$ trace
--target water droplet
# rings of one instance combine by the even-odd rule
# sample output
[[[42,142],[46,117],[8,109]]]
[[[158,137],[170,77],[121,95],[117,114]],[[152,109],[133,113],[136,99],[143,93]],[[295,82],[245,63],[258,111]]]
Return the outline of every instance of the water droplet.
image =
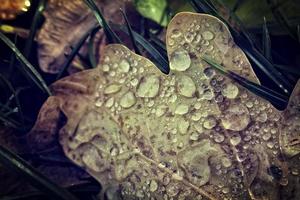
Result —
[[[174,183],[171,183],[166,186],[166,190],[167,194],[171,197],[175,197],[178,193],[180,189],[179,188],[178,184]]]
[[[223,142],[225,138],[223,134],[219,133],[215,133],[214,136],[214,141],[217,143],[222,143]]]
[[[177,38],[181,36],[183,34],[180,32],[181,31],[177,29],[173,29],[171,33],[171,36],[169,37],[173,38]]]
[[[221,161],[223,166],[227,168],[231,166],[232,164],[231,160],[229,158],[225,157],[223,157]]]
[[[202,35],[198,34],[195,36],[194,43],[196,44],[200,42],[201,40],[201,36]]]
[[[267,120],[267,113],[266,112],[262,112],[257,116],[256,116],[255,120],[261,122],[266,122]]]
[[[267,147],[271,149],[273,148],[275,144],[273,144],[275,143],[271,141],[267,143]]]
[[[110,60],[111,59],[107,56],[104,57],[104,62],[109,62]]]
[[[203,127],[207,129],[211,129],[215,127],[216,125],[216,119],[212,116],[210,116],[206,118],[203,124]]]
[[[211,89],[208,89],[204,90],[204,92],[202,98],[208,100],[212,100],[214,98],[214,94],[212,90]]]
[[[190,140],[195,141],[197,141],[199,136],[200,135],[196,132],[193,132],[190,137]]]
[[[189,121],[188,121],[184,119],[179,119],[178,124],[178,131],[182,134],[186,134],[187,131],[190,125]]]
[[[114,102],[114,97],[112,97],[108,99],[105,104],[106,105],[104,106],[109,108],[113,106]]]
[[[238,145],[241,141],[241,138],[239,134],[237,132],[236,134],[230,137],[230,143],[234,146]]]
[[[299,169],[297,168],[292,168],[291,172],[293,176],[294,175],[296,176],[299,175]]]
[[[123,59],[120,63],[119,66],[121,71],[125,73],[129,72],[130,66],[129,62],[127,60]]]
[[[239,92],[239,90],[237,86],[231,83],[227,84],[226,85],[222,91],[222,94],[229,99],[233,99],[236,98]]]
[[[286,178],[282,178],[280,181],[280,185],[285,186],[289,185],[288,184],[288,179]]]
[[[206,40],[212,40],[214,38],[214,34],[210,31],[204,31],[202,34],[203,39]]]
[[[150,189],[149,187],[150,192],[154,192],[158,189],[158,185],[156,181],[155,180],[151,180],[150,185]]]
[[[110,71],[109,75],[113,77],[117,74],[116,73],[115,71]]]
[[[195,36],[193,32],[187,32],[184,37],[186,41],[186,42],[191,43],[193,40]]]
[[[196,112],[192,114],[191,119],[194,121],[199,121],[201,119],[202,115],[200,112]]]
[[[231,191],[230,190],[228,187],[226,187],[222,189],[222,193],[227,194]]]
[[[215,48],[213,47],[215,46],[211,45],[207,47],[206,50],[207,51],[211,51]]]
[[[155,75],[150,75],[142,78],[139,85],[137,89],[137,96],[145,98],[149,97],[150,98],[154,97],[158,94],[159,90],[160,84],[159,78]]]
[[[246,105],[248,108],[252,108],[253,106],[253,102],[252,101],[248,101],[247,100]]]
[[[204,75],[208,78],[211,78],[216,74],[214,69],[210,67],[208,67],[203,70]]]
[[[194,108],[198,110],[199,109],[201,108],[202,104],[200,102],[196,102],[194,105]]]
[[[180,95],[187,97],[193,97],[194,94],[196,90],[196,87],[194,82],[189,76],[183,75],[181,76],[179,76],[177,80],[177,91],[178,91]]]
[[[198,123],[197,123],[193,125],[195,126],[194,127],[199,134],[200,132],[200,134],[204,132],[202,124]]]
[[[173,46],[175,43],[175,41],[171,38],[169,38],[167,39],[168,43],[169,46]]]
[[[120,106],[122,106],[124,108],[129,108],[133,106],[136,102],[136,99],[133,93],[133,92],[130,91],[126,93],[121,97],[120,102]]]
[[[151,101],[149,101],[147,105],[148,107],[152,107],[155,103],[152,99]]]
[[[224,128],[229,130],[238,131],[244,130],[248,125],[250,121],[249,113],[248,108],[242,105],[231,105],[224,113],[224,117],[221,118],[221,121]]]
[[[183,49],[180,49],[173,52],[170,57],[170,69],[178,71],[185,71],[190,67],[191,63],[191,59],[187,51]]]
[[[181,142],[176,146],[181,149],[182,147],[183,149],[184,144]]]
[[[267,141],[268,140],[271,138],[271,134],[269,133],[267,133],[262,136],[263,140]]]
[[[138,79],[135,78],[131,80],[130,83],[133,87],[137,86],[139,82]]]
[[[171,103],[174,103],[177,99],[177,95],[175,94],[173,94],[169,99],[170,104]]]
[[[103,103],[102,98],[101,100],[100,98],[96,100],[95,105],[97,107],[101,107]]]
[[[186,112],[187,114],[189,110],[189,106],[185,104],[181,104],[177,106],[175,110],[175,114],[182,115],[186,114]]]
[[[117,147],[113,147],[110,151],[111,156],[117,156],[119,153],[119,149]]]
[[[105,64],[102,66],[102,68],[104,72],[108,72],[110,69],[109,65]]]
[[[113,84],[109,85],[104,89],[104,94],[112,94],[117,92],[120,91],[121,87],[121,85]]]

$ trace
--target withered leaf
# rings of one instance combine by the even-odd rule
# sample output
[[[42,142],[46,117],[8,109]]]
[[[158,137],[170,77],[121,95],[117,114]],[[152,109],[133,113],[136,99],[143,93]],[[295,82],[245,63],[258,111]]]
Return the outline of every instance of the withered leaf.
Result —
[[[83,167],[106,188],[112,185],[119,185],[123,199],[225,199],[279,199],[279,186],[286,186],[289,177],[287,161],[292,157],[299,156],[300,149],[299,138],[299,99],[300,87],[298,82],[288,108],[282,112],[277,110],[269,103],[251,93],[223,75],[215,71],[201,59],[204,54],[233,71],[253,81],[258,82],[249,62],[243,52],[235,45],[227,28],[222,22],[213,16],[203,14],[181,13],[173,18],[168,27],[167,34],[167,47],[171,71],[169,75],[164,75],[147,59],[135,54],[122,45],[110,45],[106,47],[98,68],[69,76],[53,84],[52,89],[55,95],[48,100],[41,110],[37,123],[29,135],[33,138],[32,144],[48,145],[49,141],[39,140],[54,135],[59,131],[60,143],[67,157],[79,166]],[[52,127],[57,127],[59,112],[63,113],[67,120],[66,124],[58,130]],[[270,170],[271,166],[282,173],[275,179]],[[53,107],[57,108],[54,112],[50,112],[50,121],[47,117],[49,110],[53,111]]]
[[[58,73],[66,60],[68,55],[72,50],[72,49],[87,32],[97,25],[96,19],[89,9],[82,0],[67,1],[63,0],[50,0],[48,3],[44,14],[46,19],[38,35],[38,42],[39,48],[38,52],[40,68],[44,71],[50,73]],[[123,22],[121,14],[119,13],[119,9],[124,7],[124,1],[120,0],[110,1],[112,0],[97,0],[96,2],[100,9],[102,9],[104,17],[108,20],[117,23],[121,23]],[[101,31],[100,35],[102,35]]]

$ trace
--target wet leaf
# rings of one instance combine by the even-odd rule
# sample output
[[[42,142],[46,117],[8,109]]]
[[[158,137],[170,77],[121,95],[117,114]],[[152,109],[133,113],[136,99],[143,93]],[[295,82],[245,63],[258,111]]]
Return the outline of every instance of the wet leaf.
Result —
[[[60,137],[60,143],[67,157],[98,180],[103,186],[102,195],[119,191],[123,199],[167,198],[180,199],[277,199],[279,185],[285,186],[287,177],[291,180],[286,162],[287,160],[300,154],[299,131],[299,117],[300,87],[297,85],[288,107],[285,111],[279,111],[265,100],[255,95],[226,76],[214,70],[201,58],[205,56],[210,57],[228,70],[259,84],[250,64],[245,55],[233,41],[227,27],[215,17],[205,14],[180,13],[173,18],[168,26],[167,35],[167,50],[170,63],[170,73],[166,75],[162,73],[149,60],[134,53],[124,46],[116,44],[107,46],[102,54],[98,68],[74,74],[53,84],[52,89],[54,96],[49,98],[40,112],[38,120],[29,135],[30,142],[35,148],[37,143],[41,149]],[[269,169],[274,165],[282,172],[282,179],[275,180]],[[59,126],[59,115],[65,116],[66,122],[63,126]]]

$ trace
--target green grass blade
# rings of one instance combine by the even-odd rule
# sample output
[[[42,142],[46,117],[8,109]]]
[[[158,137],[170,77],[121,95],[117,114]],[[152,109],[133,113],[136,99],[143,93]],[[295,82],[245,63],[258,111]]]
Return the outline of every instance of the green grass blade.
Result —
[[[8,118],[5,113],[0,112],[0,121],[2,121],[6,127],[7,126],[8,126],[14,129],[19,130],[24,130],[20,128],[21,126],[21,124],[12,119]]]
[[[246,29],[242,23],[236,15],[232,12],[230,12],[230,18],[234,20],[238,26],[240,30],[238,30],[234,27],[226,20],[226,16],[221,16],[215,8],[214,8],[212,3],[208,0],[203,1],[197,0],[191,0],[195,7],[196,11],[200,12],[199,11],[198,7],[200,7],[200,11],[204,6],[204,11],[217,17],[223,21],[228,27],[233,37],[236,44],[246,53],[247,57],[255,63],[258,68],[259,68],[284,92],[287,93],[291,92],[292,86],[286,78],[270,63],[268,59],[267,59],[255,48],[259,45],[255,45],[256,41],[252,40],[252,36]],[[228,10],[224,5],[221,0],[219,0],[221,4],[222,8]]]
[[[14,98],[18,109],[18,113],[21,121],[21,125],[24,129],[24,117],[22,109],[19,98],[18,97],[18,93],[20,93],[16,91],[12,85],[9,80],[7,80],[1,73],[0,75],[0,81],[1,79],[4,84],[5,82],[5,84],[12,93],[13,94],[13,98]]]
[[[288,97],[266,87],[260,85],[256,83],[250,81],[231,71],[227,70],[222,66],[218,64],[209,58],[207,57],[202,57],[202,59],[215,69],[232,79],[244,87],[258,96],[259,96],[275,104],[280,105],[286,105],[288,101]]]
[[[92,182],[90,183],[84,183],[76,185],[71,186],[66,189],[71,192],[79,195],[83,195],[85,199],[85,200],[94,199],[91,197],[98,194],[100,190],[100,185]],[[42,199],[48,199],[47,196],[39,191],[31,191],[26,193],[14,195],[8,195],[0,198],[0,200],[19,200]],[[90,198],[88,197],[91,196]]]
[[[274,66],[279,69],[283,71],[287,72],[294,75],[298,75],[299,77],[300,73],[300,69],[299,69],[295,67],[288,66],[275,64]]]
[[[136,40],[135,40],[133,35],[131,26],[126,15],[122,9],[120,9],[121,13],[122,13],[123,17],[125,20],[129,35],[134,49],[137,54],[141,55],[141,53],[137,45]]]
[[[29,37],[27,38],[24,50],[24,55],[27,59],[29,57],[31,50],[33,41],[35,37],[37,31],[37,27],[41,19],[42,13],[44,11],[46,4],[46,0],[40,0],[35,13],[33,19],[30,29]]]
[[[232,12],[236,12],[240,6],[244,3],[245,3],[245,0],[236,0],[232,8]]]
[[[156,65],[163,73],[168,74],[170,70],[169,67],[169,65],[167,57],[164,57],[162,53],[156,49],[153,45],[142,36],[136,32],[134,31],[132,31],[134,38],[136,41],[136,42],[140,44],[140,46],[144,48],[148,53],[153,60],[153,61]],[[121,30],[125,33],[129,35],[127,28],[123,26],[116,26],[116,29],[120,29]]]
[[[69,66],[72,62],[75,57],[82,46],[89,36],[93,31],[93,30],[98,29],[98,26],[97,26],[95,27],[94,27],[84,35],[82,37],[74,47],[73,47],[71,52],[67,59],[60,70],[56,77],[56,80],[60,79]]]
[[[262,45],[263,43],[262,47],[264,56],[270,61],[272,61],[271,48],[271,41],[267,25],[265,16],[264,18],[263,30],[262,41]]]
[[[300,25],[297,25],[297,35],[299,43],[300,43]]]
[[[46,178],[46,177],[29,165],[28,163],[18,156],[4,147],[0,146],[0,161],[3,166],[18,173],[24,177],[29,181],[33,184],[32,185],[51,196],[57,198],[55,199],[72,200],[79,200],[75,196],[63,188],[62,188]]]
[[[92,68],[96,68],[97,67],[97,63],[95,55],[95,48],[94,43],[95,37],[97,33],[99,30],[99,28],[96,28],[91,32],[88,44],[88,55],[90,63],[92,67]]]
[[[47,85],[40,74],[38,72],[29,62],[18,49],[9,38],[5,36],[1,31],[0,34],[0,38],[15,54],[17,58],[20,62],[24,70],[29,77],[38,87],[49,95],[51,95],[51,93]]]
[[[280,7],[281,6],[276,6],[276,2],[273,0],[267,0],[267,2],[271,10],[274,17],[278,23],[279,24],[285,29],[292,38],[298,41],[297,35],[293,29],[289,24],[288,21],[283,13],[281,12]]]
[[[254,62],[258,68],[259,68],[276,84],[284,93],[289,94],[292,90],[292,86],[287,79],[283,76],[281,72],[280,72],[258,51],[255,48],[251,49],[243,48],[244,52],[250,60]]]
[[[84,0],[86,4],[91,10],[99,23],[101,27],[103,27],[105,34],[110,44],[111,43],[121,43],[121,41],[119,37],[116,34],[111,28],[106,21],[101,12],[98,8],[94,1],[95,0]]]

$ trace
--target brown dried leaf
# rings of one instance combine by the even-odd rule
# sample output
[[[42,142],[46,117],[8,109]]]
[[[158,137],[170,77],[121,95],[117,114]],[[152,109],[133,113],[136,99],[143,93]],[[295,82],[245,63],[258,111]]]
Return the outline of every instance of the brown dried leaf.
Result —
[[[258,81],[247,59],[241,50],[235,45],[227,28],[221,21],[214,17],[202,14],[182,13],[175,16],[168,26],[167,35],[167,46],[171,71],[169,75],[164,75],[147,59],[135,54],[122,45],[110,45],[106,47],[98,68],[72,75],[55,83],[52,87],[57,103],[43,107],[35,127],[30,134],[34,138],[49,134],[46,129],[56,123],[47,121],[47,112],[54,106],[58,107],[57,113],[62,112],[68,121],[59,131],[60,142],[67,157],[80,166],[84,168],[106,188],[119,185],[123,199],[171,198],[176,199],[222,199],[226,198],[237,199],[278,199],[279,185],[286,186],[288,171],[286,163],[287,155],[295,156],[299,154],[299,142],[294,146],[289,143],[292,135],[299,138],[299,127],[296,123],[299,117],[299,109],[294,108],[299,105],[299,87],[297,87],[288,109],[282,113],[274,108],[271,104],[256,96],[221,74],[215,71],[201,60],[201,56],[206,55],[241,75],[253,81]],[[282,171],[279,177],[271,169],[275,167]],[[45,131],[37,131],[36,127],[40,127]]]
[[[59,0],[50,0],[44,14],[46,19],[38,36],[39,51],[38,52],[40,68],[44,71],[50,73],[58,73],[64,62],[66,62],[67,56],[72,50],[72,49],[87,32],[97,25],[96,19],[85,4],[83,0],[75,0],[71,1]],[[123,22],[121,14],[119,13],[119,9],[124,7],[124,1],[120,0],[110,1],[112,0],[97,0],[96,3],[102,11],[104,16],[108,21],[112,21],[116,23],[121,23]]]

